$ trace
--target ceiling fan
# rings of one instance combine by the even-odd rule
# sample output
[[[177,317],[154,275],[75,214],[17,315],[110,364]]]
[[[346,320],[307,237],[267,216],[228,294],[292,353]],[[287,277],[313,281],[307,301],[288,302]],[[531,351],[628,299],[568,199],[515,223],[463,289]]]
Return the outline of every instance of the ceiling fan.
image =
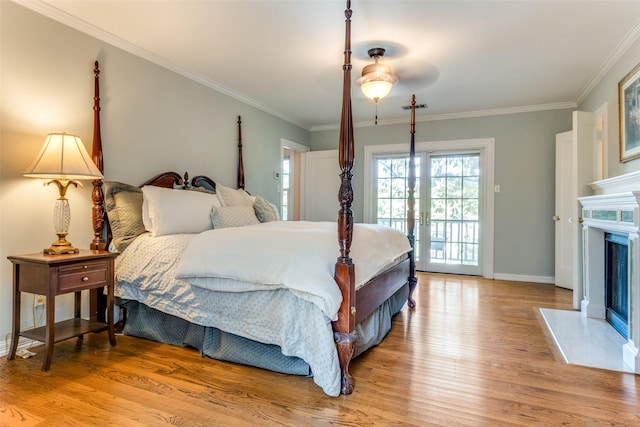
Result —
[[[398,90],[394,89],[398,96],[409,96],[438,80],[439,72],[435,67],[427,63],[407,57],[407,49],[399,45],[387,42],[360,42],[354,48],[354,57],[361,60],[364,56],[363,52],[375,62],[364,66],[360,77],[355,80],[360,87],[362,94],[376,103],[376,111],[375,124],[377,124],[377,105],[379,101],[390,94],[394,85],[398,85]],[[426,108],[426,104],[420,104],[420,108]]]

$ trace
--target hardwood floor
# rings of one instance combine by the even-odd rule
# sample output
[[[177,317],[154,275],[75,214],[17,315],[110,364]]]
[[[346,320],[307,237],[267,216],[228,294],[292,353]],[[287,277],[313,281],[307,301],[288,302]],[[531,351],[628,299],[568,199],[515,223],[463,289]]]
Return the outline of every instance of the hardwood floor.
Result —
[[[532,426],[537,425],[592,426],[640,426],[640,376],[564,364],[554,356],[536,309],[540,307],[571,309],[571,293],[550,285],[488,280],[473,277],[421,274],[416,297],[419,305],[413,312],[405,308],[394,320],[392,329],[384,342],[353,361],[351,369],[356,385],[354,394],[331,399],[310,378],[286,375],[202,358],[197,351],[119,335],[117,347],[110,348],[106,334],[87,335],[79,348],[74,339],[56,345],[51,370],[41,373],[42,354],[27,360],[0,360],[0,426],[174,425],[185,426],[235,425],[354,425]]]

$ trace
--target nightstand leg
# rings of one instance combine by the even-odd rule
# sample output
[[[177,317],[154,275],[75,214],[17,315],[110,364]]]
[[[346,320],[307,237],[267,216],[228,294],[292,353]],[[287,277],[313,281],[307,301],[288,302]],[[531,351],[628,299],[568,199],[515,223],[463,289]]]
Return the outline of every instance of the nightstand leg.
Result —
[[[74,294],[75,299],[74,300],[74,316],[77,320],[81,318],[81,292],[75,292]]]
[[[114,318],[114,287],[112,282],[107,288],[107,314],[108,332],[109,340],[112,346],[116,345]]]
[[[13,289],[14,293],[13,298],[14,305],[13,310],[12,333],[11,344],[8,356],[8,360],[13,360],[15,357],[18,345],[21,316],[20,307],[21,309],[21,293],[18,286],[19,282],[18,278],[19,274],[19,266],[15,264],[13,266]]]
[[[54,326],[55,320],[55,297],[51,295],[48,295],[46,301],[47,321],[46,325],[45,340],[45,347],[46,349],[45,356],[42,367],[42,371],[47,371],[50,367],[52,359],[54,342],[55,340]]]

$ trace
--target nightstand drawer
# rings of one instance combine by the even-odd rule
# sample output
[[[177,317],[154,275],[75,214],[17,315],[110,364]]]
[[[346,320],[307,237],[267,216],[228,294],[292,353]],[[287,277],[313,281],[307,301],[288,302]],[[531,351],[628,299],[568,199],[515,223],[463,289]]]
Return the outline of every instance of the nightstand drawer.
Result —
[[[58,272],[59,276],[58,287],[58,293],[63,292],[72,291],[76,289],[86,289],[107,284],[108,270],[108,260],[101,260],[60,267]]]

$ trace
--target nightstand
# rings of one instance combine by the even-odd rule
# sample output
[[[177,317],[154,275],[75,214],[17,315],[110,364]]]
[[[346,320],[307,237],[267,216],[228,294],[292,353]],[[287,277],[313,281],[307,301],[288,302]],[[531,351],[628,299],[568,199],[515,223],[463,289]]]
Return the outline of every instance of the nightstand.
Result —
[[[81,339],[85,333],[107,331],[111,345],[116,346],[114,327],[114,260],[120,254],[104,251],[81,250],[77,254],[49,255],[40,253],[12,256],[7,257],[13,264],[13,315],[12,338],[8,359],[11,360],[15,358],[19,337],[22,336],[45,343],[46,352],[42,366],[42,371],[47,371],[51,364],[54,343],[75,337]],[[21,313],[21,291],[46,296],[46,324],[42,327],[20,331]],[[88,290],[95,292],[105,286],[107,287],[107,309],[106,322],[99,322],[97,313],[92,313],[89,320],[81,319],[81,291]],[[71,292],[75,292],[74,318],[55,323],[55,296]]]

